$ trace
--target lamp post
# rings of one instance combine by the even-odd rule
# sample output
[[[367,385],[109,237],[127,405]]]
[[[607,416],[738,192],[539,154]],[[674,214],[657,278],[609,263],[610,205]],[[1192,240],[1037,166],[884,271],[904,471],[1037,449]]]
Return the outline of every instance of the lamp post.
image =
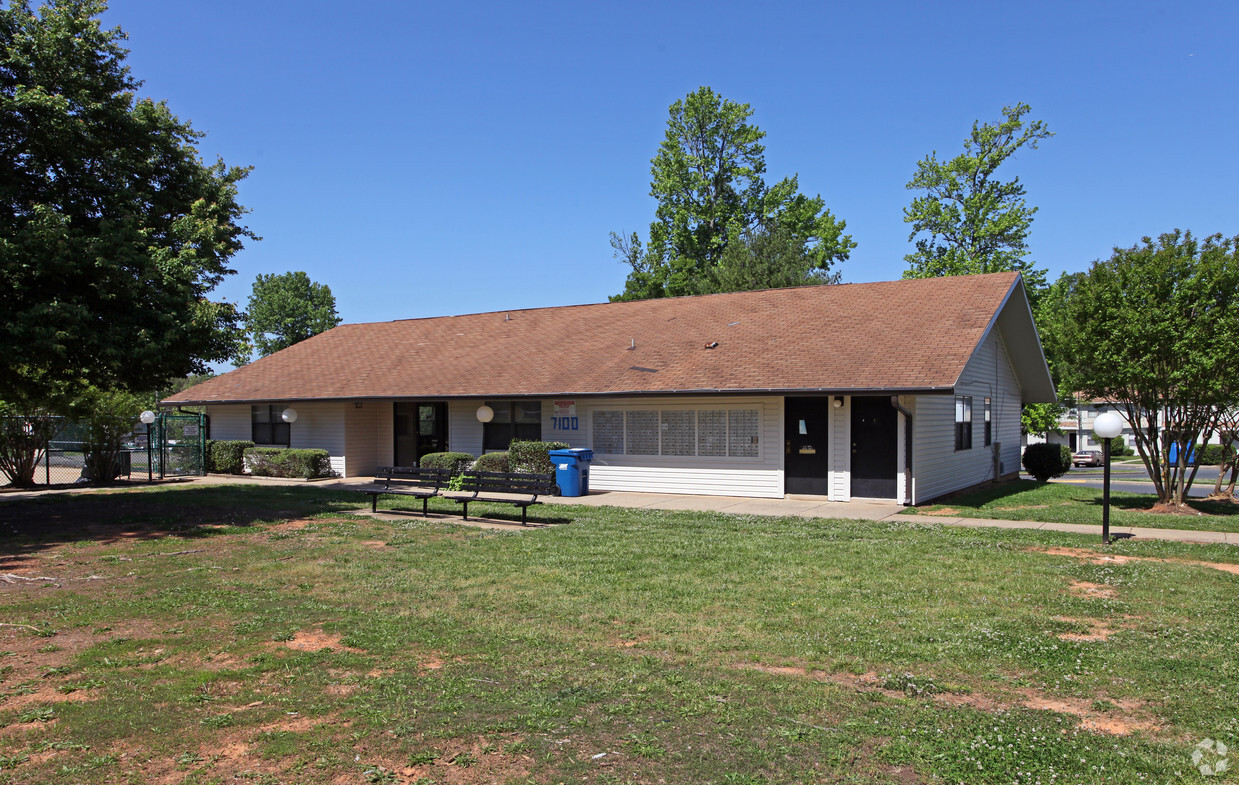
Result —
[[[153,462],[152,431],[151,426],[158,418],[154,411],[146,410],[141,413],[139,418],[142,423],[147,426],[146,431],[148,474],[148,482],[153,482]]]
[[[1115,412],[1105,412],[1095,418],[1093,426],[1094,434],[1102,441],[1104,473],[1103,480],[1103,506],[1102,535],[1104,544],[1110,544],[1109,529],[1110,480],[1110,462],[1111,440],[1122,432],[1123,424],[1122,418]]]

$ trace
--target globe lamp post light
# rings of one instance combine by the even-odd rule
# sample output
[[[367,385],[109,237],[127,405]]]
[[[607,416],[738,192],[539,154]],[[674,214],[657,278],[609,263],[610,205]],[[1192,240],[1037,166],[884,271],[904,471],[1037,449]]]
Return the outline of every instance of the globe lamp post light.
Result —
[[[1109,529],[1110,481],[1111,474],[1110,465],[1111,440],[1122,432],[1123,420],[1116,412],[1104,412],[1094,419],[1093,429],[1095,436],[1102,441],[1104,473],[1103,480],[1103,504],[1102,535],[1104,544],[1110,544]]]
[[[153,482],[153,453],[152,436],[154,435],[150,426],[156,422],[157,418],[156,413],[150,410],[145,410],[140,414],[139,419],[143,424],[147,426],[146,431],[147,460],[148,468],[148,482]]]

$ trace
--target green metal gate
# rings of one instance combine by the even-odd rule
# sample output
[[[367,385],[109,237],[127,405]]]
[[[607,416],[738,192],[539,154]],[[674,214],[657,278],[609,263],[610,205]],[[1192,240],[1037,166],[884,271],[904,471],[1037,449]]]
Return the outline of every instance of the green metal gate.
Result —
[[[165,413],[158,414],[156,422],[151,425],[154,437],[151,441],[152,465],[159,477],[174,476],[197,476],[206,474],[206,419],[204,414],[182,413]]]

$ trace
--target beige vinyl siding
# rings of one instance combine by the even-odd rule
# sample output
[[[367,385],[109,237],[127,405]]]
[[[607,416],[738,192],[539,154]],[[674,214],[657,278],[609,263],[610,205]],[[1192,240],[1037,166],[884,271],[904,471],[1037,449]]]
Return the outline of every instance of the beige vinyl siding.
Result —
[[[380,400],[366,403],[375,407],[375,445],[376,449],[375,460],[375,466],[392,466],[394,462],[394,402],[390,400]]]
[[[356,476],[373,475],[377,462],[379,409],[385,404],[375,401],[345,402],[345,476]]]
[[[973,424],[971,449],[956,451],[954,447],[955,398],[953,394],[916,396],[914,414],[914,503],[922,503],[952,491],[995,479],[994,447],[984,445],[984,398],[992,398],[993,443],[1001,444],[999,459],[1002,473],[1018,472],[1020,456],[1020,414],[1023,399],[1000,332],[995,328],[967,364],[954,394],[972,397]]]
[[[783,401],[781,397],[746,398],[732,397],[685,397],[590,399],[577,401],[578,416],[582,418],[582,429],[579,436],[565,440],[576,446],[592,448],[590,430],[593,411],[660,411],[667,410],[756,409],[758,413],[758,453],[756,457],[734,458],[652,455],[605,455],[596,451],[591,468],[590,490],[607,490],[780,498],[784,495],[782,435]]]

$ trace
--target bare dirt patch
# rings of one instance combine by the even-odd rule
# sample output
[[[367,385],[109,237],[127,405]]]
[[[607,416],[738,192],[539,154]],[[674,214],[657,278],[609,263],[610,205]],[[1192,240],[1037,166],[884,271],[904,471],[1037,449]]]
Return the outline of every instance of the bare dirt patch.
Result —
[[[1116,700],[1103,702],[1110,708],[1103,712],[1096,707],[1096,703],[1079,699],[1050,697],[1030,688],[1016,689],[1014,701],[973,693],[950,693],[946,692],[927,694],[923,697],[945,706],[963,706],[990,713],[1009,710],[1014,706],[1037,710],[1049,710],[1075,717],[1079,728],[1108,735],[1126,735],[1136,731],[1149,732],[1160,730],[1162,726],[1149,714],[1144,703],[1137,700]],[[833,673],[793,666],[774,666],[756,663],[739,663],[734,667],[779,675],[813,679],[817,681],[838,684],[861,692],[878,693],[894,698],[908,698],[904,692],[883,687],[881,678],[871,671],[863,674]]]
[[[368,540],[366,541],[361,541],[360,545],[376,549],[382,549],[387,547],[388,543],[384,541],[374,540]]]
[[[316,652],[329,649],[337,651],[345,651],[353,653],[365,653],[361,650],[347,646],[342,643],[342,636],[325,632],[319,629],[297,631],[291,640],[283,642],[283,646],[294,650],[310,652]]]
[[[1109,622],[1095,619],[1082,619],[1070,617],[1056,616],[1053,620],[1061,622],[1085,625],[1089,628],[1087,632],[1080,633],[1074,632],[1065,632],[1057,634],[1058,639],[1081,642],[1099,642],[1106,641],[1120,630],[1133,629],[1134,625],[1129,621],[1137,617],[1125,616],[1126,621],[1118,626],[1118,630],[1111,626]]]
[[[430,781],[444,785],[531,781],[529,766],[533,761],[529,756],[507,752],[482,737],[473,740],[463,739],[451,739],[434,744],[438,755],[432,763],[398,768],[397,772],[411,782]],[[518,742],[520,738],[510,738],[505,746]]]
[[[1203,567],[1239,575],[1239,564],[1200,561],[1196,560],[1130,556],[1115,554],[1105,554],[1078,548],[1062,547],[1052,547],[1050,548],[1030,548],[1031,551],[1057,556],[1064,556],[1081,560],[1097,565],[1122,565],[1131,562],[1154,562]]]
[[[1183,505],[1170,503],[1159,503],[1144,511],[1149,514],[1161,514],[1176,515],[1196,517],[1206,517],[1205,513],[1194,509],[1187,505]]]
[[[1068,589],[1070,593],[1076,596],[1089,598],[1110,599],[1117,597],[1117,590],[1109,586],[1086,581],[1072,581]]]
[[[938,508],[940,509],[928,510],[922,510],[921,512],[926,515],[935,516],[957,516],[959,513],[958,509],[949,507]]]

